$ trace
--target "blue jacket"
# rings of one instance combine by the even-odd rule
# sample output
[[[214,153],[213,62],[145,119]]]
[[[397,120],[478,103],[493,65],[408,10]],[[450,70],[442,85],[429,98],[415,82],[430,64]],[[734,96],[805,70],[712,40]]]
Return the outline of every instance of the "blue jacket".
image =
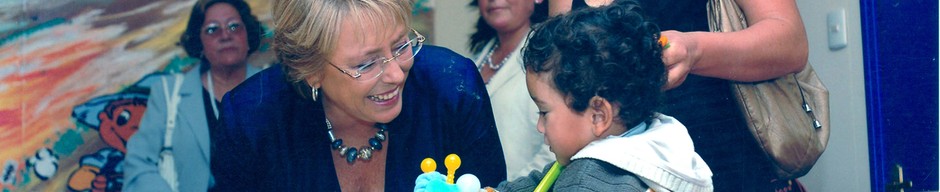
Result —
[[[282,66],[274,66],[254,76],[227,94],[223,102],[221,132],[213,137],[212,170],[217,183],[216,188],[222,191],[340,191],[332,159],[337,153],[330,148],[321,100],[315,101],[301,96],[298,90],[308,91],[309,87],[298,88],[288,81]],[[388,132],[387,157],[385,176],[385,191],[412,191],[418,175],[422,173],[419,166],[422,159],[430,157],[438,162],[437,171],[447,173],[442,159],[449,154],[457,154],[461,157],[462,163],[455,177],[468,173],[476,175],[484,186],[495,186],[506,177],[504,159],[488,96],[479,74],[471,61],[447,49],[426,45],[416,57],[403,90],[403,105],[401,114],[389,124]]]
[[[212,186],[212,180],[210,172],[210,138],[203,96],[203,87],[199,65],[184,74],[184,79],[179,91],[181,100],[178,106],[176,127],[173,133],[173,154],[179,185],[179,191],[203,191]],[[165,76],[168,90],[164,90],[161,81],[156,81],[152,86],[146,110],[138,131],[127,142],[127,155],[124,162],[125,176],[125,183],[122,188],[126,191],[170,191],[169,185],[159,174],[158,164],[166,131],[167,107],[165,92],[172,91],[175,79],[171,76]],[[245,77],[250,77],[261,69],[248,64]]]

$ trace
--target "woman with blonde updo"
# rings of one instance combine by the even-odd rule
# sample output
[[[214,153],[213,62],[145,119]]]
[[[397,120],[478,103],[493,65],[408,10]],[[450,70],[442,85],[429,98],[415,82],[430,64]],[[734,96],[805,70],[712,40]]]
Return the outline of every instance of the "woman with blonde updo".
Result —
[[[448,154],[459,154],[463,160],[456,174],[472,173],[480,177],[483,185],[494,185],[505,178],[505,164],[490,105],[483,82],[471,61],[447,49],[423,44],[427,38],[409,26],[413,2],[398,0],[278,0],[273,2],[273,11],[276,24],[274,48],[282,65],[273,66],[250,79],[227,95],[223,103],[222,134],[214,140],[212,165],[217,184],[224,191],[411,191],[414,186],[414,180],[421,172],[418,166],[423,158],[443,159]],[[446,172],[445,166],[438,166],[437,172]]]

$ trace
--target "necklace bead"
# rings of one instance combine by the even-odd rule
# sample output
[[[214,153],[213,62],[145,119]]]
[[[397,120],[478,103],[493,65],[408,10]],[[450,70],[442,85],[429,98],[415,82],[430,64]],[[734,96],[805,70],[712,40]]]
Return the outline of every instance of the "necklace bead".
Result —
[[[372,137],[374,138],[370,138],[369,141],[368,140],[370,146],[376,150],[381,150],[382,148],[382,144],[380,140],[379,142],[379,139]]]
[[[346,161],[350,163],[354,162],[357,158],[358,154],[358,152],[356,148],[353,147],[346,150],[345,157],[346,155]]]
[[[359,149],[352,147],[348,147],[343,144],[343,140],[336,137],[335,136],[332,131],[333,130],[331,122],[326,118],[327,130],[328,135],[331,140],[330,146],[333,150],[337,150],[340,155],[344,157],[348,163],[354,163],[356,159],[367,160],[371,159],[373,151],[382,150],[382,142],[386,140],[385,131],[388,125],[382,124],[376,124],[375,128],[379,129],[378,130],[374,137],[370,138],[368,141],[368,146],[363,146]]]
[[[359,150],[358,158],[361,159],[365,160],[369,160],[371,157],[372,150],[369,148],[364,148]]]
[[[495,45],[487,54],[483,61],[483,65],[484,65],[490,68],[490,69],[497,70],[503,66],[509,59],[511,57],[512,53],[506,55],[500,63],[495,65],[493,64],[493,60],[492,56],[493,54],[499,46]]]
[[[379,132],[378,134],[377,132],[374,138],[378,139],[380,141],[385,141],[386,138],[383,132]]]
[[[342,139],[337,139],[332,142],[332,149],[340,149],[338,148],[342,147],[342,143],[343,143]]]

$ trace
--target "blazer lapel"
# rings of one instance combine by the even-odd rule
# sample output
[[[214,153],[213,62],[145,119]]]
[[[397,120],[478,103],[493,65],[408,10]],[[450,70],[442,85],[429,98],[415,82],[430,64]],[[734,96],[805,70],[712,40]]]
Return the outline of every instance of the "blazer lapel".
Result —
[[[181,107],[178,113],[185,123],[189,134],[193,136],[196,143],[198,143],[200,150],[203,155],[205,160],[210,160],[211,142],[208,124],[203,99],[203,88],[201,79],[200,66],[196,66],[185,74],[185,78],[183,86],[180,91],[181,97],[180,106],[194,106],[192,107]],[[261,68],[248,64],[246,72],[246,79],[262,70]]]
[[[179,112],[180,117],[186,124],[185,128],[188,134],[189,135],[193,136],[201,151],[204,156],[204,159],[208,161],[210,157],[210,140],[208,128],[208,123],[206,117],[206,112],[203,101],[203,89],[201,81],[201,77],[199,67],[197,66],[185,74],[185,78],[182,89],[180,90],[181,98]]]

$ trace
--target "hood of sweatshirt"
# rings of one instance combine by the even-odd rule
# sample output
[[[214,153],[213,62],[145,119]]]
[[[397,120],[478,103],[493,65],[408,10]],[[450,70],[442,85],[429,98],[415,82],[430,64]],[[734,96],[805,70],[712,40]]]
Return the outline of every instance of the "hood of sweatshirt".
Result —
[[[712,173],[702,158],[695,152],[693,143],[685,126],[672,117],[658,113],[651,122],[641,124],[631,130],[642,130],[642,126],[646,126],[642,133],[634,133],[628,132],[619,136],[613,136],[592,142],[572,157],[572,161],[583,158],[597,159],[611,164],[619,168],[630,172],[640,177],[642,181],[655,191],[713,191],[712,178]]]

